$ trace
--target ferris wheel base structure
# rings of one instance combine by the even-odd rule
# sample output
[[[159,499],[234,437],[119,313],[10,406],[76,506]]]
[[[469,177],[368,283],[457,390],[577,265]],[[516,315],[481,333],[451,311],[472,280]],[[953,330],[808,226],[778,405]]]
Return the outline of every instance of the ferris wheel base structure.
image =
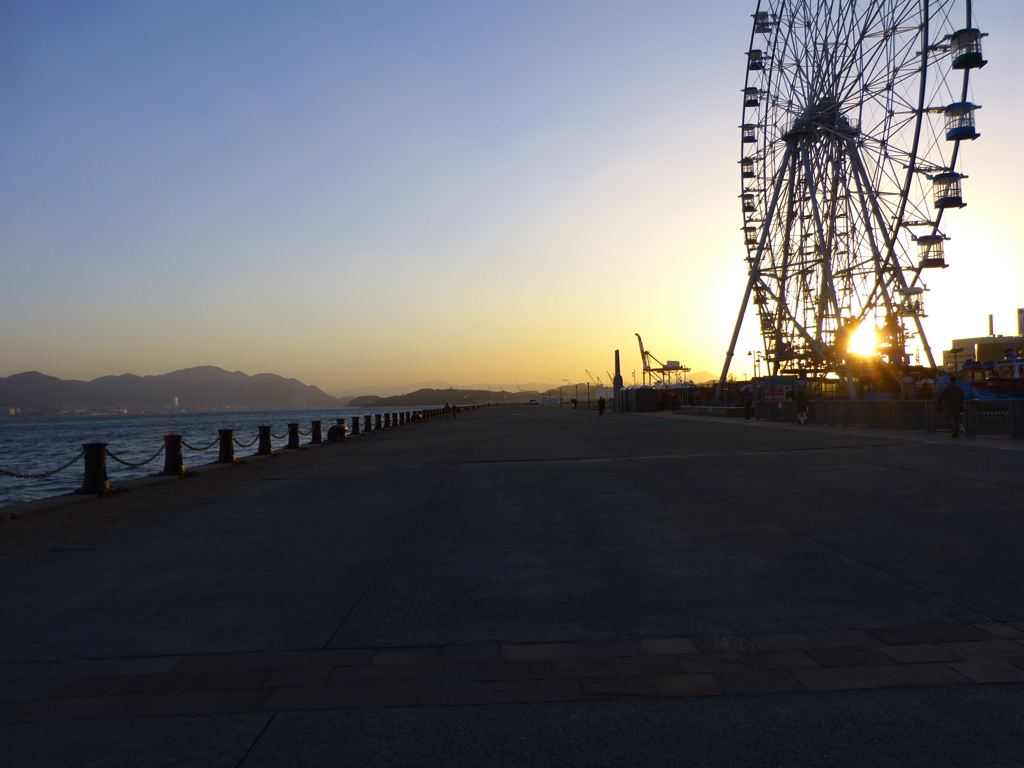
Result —
[[[716,393],[720,401],[747,309],[756,311],[767,373],[817,379],[840,378],[852,398],[857,396],[856,380],[866,375],[900,378],[900,371],[935,369],[935,360],[923,326],[926,271],[946,267],[943,216],[964,206],[963,174],[958,171],[961,143],[979,138],[969,73],[985,65],[980,42],[985,35],[973,25],[973,3],[956,0],[870,0],[848,4],[834,0],[763,0],[757,5],[748,49],[740,143],[741,201],[748,279]],[[924,354],[928,366],[912,366],[911,344]]]

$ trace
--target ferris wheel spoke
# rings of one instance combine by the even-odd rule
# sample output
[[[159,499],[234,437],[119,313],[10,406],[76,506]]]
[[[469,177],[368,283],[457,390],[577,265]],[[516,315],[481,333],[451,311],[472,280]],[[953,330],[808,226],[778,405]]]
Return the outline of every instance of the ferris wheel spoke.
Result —
[[[879,197],[869,186],[869,192],[867,200],[871,212],[874,216],[884,241],[886,256],[883,269],[889,269],[901,287],[905,287],[903,272],[897,257],[896,242],[900,221],[889,221],[883,216],[879,202]],[[857,188],[863,197],[865,185],[870,183],[855,143],[848,141],[848,147],[852,159],[855,177],[859,176],[860,182]]]
[[[883,258],[883,249],[879,247],[872,221],[869,201],[870,197],[866,191],[864,182],[868,180],[862,177],[861,169],[855,155],[851,152],[852,175],[859,203],[860,222],[862,226],[866,241],[870,249],[871,264],[874,277],[874,285],[871,291],[871,296],[880,296],[884,303],[887,314],[891,314],[893,310],[891,297],[886,289],[887,283],[885,265]],[[862,322],[868,312],[874,309],[866,303],[857,319]],[[882,228],[884,233],[885,226],[883,221]]]
[[[768,285],[762,282],[760,285],[770,299],[775,301],[785,319],[800,336],[814,349],[814,351],[824,358],[829,357],[827,349],[821,344],[815,340],[808,330],[793,315],[789,310],[787,302],[780,300],[779,295],[772,291]],[[782,334],[778,333],[779,338],[782,339]]]
[[[831,263],[830,238],[826,237],[816,195],[811,195],[810,200],[815,224],[821,264],[821,279],[820,298],[818,302],[818,310],[814,325],[817,340],[821,342],[821,334],[825,324],[825,318],[827,311],[827,304],[830,303],[835,311],[835,316],[838,317],[839,311],[832,280]],[[808,189],[816,189],[816,180],[811,167],[810,156],[805,139],[801,144],[801,151]]]

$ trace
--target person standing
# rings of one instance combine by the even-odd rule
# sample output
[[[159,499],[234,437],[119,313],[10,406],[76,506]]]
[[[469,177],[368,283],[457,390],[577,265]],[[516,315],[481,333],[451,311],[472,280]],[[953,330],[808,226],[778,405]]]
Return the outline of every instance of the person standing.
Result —
[[[949,376],[949,383],[938,396],[937,401],[945,403],[946,411],[950,426],[952,437],[957,438],[961,430],[961,426],[964,403],[964,391],[957,383],[957,378],[955,374]]]
[[[449,404],[446,402],[442,411],[443,417],[448,418],[450,410]]]
[[[808,398],[805,387],[799,387],[798,385],[796,396],[798,423],[802,425],[806,425],[809,406]]]
[[[603,416],[606,406],[606,402],[604,397],[599,397],[598,401],[598,405],[599,415]]]

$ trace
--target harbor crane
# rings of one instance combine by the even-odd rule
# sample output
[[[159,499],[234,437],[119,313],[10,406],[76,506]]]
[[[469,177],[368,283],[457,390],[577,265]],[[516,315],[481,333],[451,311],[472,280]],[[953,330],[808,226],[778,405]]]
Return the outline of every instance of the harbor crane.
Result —
[[[599,377],[593,374],[588,370],[584,370],[596,387],[600,388],[604,388],[604,385]]]
[[[690,368],[682,365],[677,361],[670,360],[663,363],[650,352],[645,349],[640,334],[636,332],[642,360],[642,381],[644,385],[653,386],[657,383],[663,384],[681,384],[686,383],[685,374],[689,372]],[[657,364],[657,368],[652,365],[652,361]]]

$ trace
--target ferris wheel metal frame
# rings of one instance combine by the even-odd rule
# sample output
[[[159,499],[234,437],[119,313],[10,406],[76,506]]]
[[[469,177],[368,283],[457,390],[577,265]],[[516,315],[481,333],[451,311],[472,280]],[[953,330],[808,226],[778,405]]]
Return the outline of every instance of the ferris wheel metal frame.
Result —
[[[720,401],[747,307],[756,306],[769,373],[821,378],[833,373],[846,383],[854,397],[853,376],[870,361],[900,368],[908,365],[907,340],[917,336],[932,368],[936,365],[922,325],[925,270],[946,267],[942,226],[944,212],[964,206],[959,163],[961,142],[978,138],[970,92],[970,72],[986,64],[981,54],[982,33],[973,26],[972,0],[758,0],[748,51],[741,129],[741,200],[749,277],[715,396]],[[851,349],[851,339],[862,327],[877,335],[875,353],[865,356]]]

